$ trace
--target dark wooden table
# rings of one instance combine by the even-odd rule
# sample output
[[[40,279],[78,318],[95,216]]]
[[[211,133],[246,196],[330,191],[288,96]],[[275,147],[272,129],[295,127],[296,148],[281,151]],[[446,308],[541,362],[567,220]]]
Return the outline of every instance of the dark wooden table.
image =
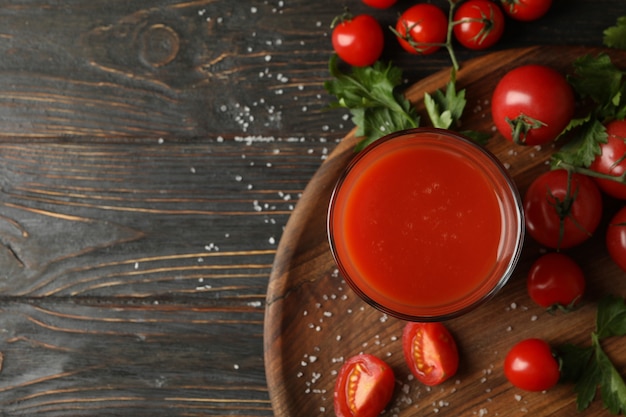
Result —
[[[272,416],[263,358],[263,331],[266,291],[274,257],[286,223],[305,186],[339,140],[353,128],[342,112],[324,110],[331,99],[323,88],[331,52],[329,23],[347,5],[355,12],[373,12],[385,26],[393,23],[398,12],[412,4],[402,0],[391,10],[375,11],[354,0],[344,2],[287,0],[193,1],[38,0],[34,1],[3,1],[0,6],[0,327],[0,416]],[[626,12],[625,0],[557,0],[547,17],[530,24],[511,24],[497,49],[536,45],[601,45],[602,31]],[[450,65],[444,52],[428,57],[407,56],[389,36],[385,56],[403,68],[409,84]],[[457,50],[461,62],[485,54]]]

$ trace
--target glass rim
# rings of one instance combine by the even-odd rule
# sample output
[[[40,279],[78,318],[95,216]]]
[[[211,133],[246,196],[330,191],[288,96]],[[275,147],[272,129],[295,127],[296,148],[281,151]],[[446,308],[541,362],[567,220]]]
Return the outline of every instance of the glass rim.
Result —
[[[459,133],[444,129],[421,127],[394,132],[375,141],[353,156],[338,178],[332,191],[327,213],[326,226],[327,236],[332,256],[341,275],[355,293],[364,301],[385,314],[408,321],[441,321],[460,316],[469,312],[490,299],[504,287],[512,275],[521,256],[525,233],[524,214],[522,200],[516,185],[505,167],[491,151]],[[336,216],[335,209],[337,200],[345,181],[361,160],[374,150],[395,139],[418,136],[423,134],[439,136],[453,144],[461,144],[478,158],[489,162],[489,167],[473,163],[494,185],[496,196],[506,202],[500,202],[501,223],[511,236],[501,236],[499,244],[504,246],[510,254],[502,261],[502,265],[488,274],[478,287],[459,300],[437,307],[414,308],[412,312],[401,311],[373,298],[364,292],[351,276],[337,249],[333,221]],[[513,226],[514,230],[510,230],[509,225]],[[470,298],[470,303],[463,302]],[[426,309],[433,312],[427,314]],[[424,311],[418,314],[419,309]]]

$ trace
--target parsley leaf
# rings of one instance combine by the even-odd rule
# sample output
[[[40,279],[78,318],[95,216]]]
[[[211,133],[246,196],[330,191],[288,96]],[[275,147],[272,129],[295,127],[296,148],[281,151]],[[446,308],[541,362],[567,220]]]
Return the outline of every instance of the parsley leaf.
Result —
[[[424,101],[427,112],[432,123],[435,128],[448,129],[459,124],[462,115],[467,102],[464,89],[457,92],[456,87],[456,75],[454,70],[452,70],[450,79],[447,83],[445,93],[440,90],[436,90],[433,94],[425,93],[424,97]]]
[[[608,296],[598,303],[596,322],[596,329],[591,335],[591,347],[582,347],[574,345],[566,345],[558,349],[561,366],[562,380],[576,383],[574,389],[577,395],[577,407],[580,412],[587,409],[596,397],[599,390],[604,406],[613,414],[626,413],[626,383],[602,348],[601,341],[605,338],[611,337],[626,336],[626,300],[620,297]]]
[[[618,414],[626,412],[626,385],[623,379],[614,366],[609,358],[600,346],[599,341],[593,344],[596,346],[595,351],[595,359],[598,365],[599,371],[601,375],[600,390],[603,402],[607,409],[613,414]]]
[[[568,164],[573,166],[588,167],[601,151],[600,145],[607,142],[608,138],[604,125],[596,118],[590,116],[572,120],[566,130],[575,128],[579,128],[576,135],[557,152],[553,155],[551,163],[554,168]]]
[[[622,16],[617,19],[616,25],[608,28],[603,32],[603,42],[605,46],[613,48],[622,49],[626,50],[626,16]]]
[[[572,85],[578,96],[591,102],[592,106],[588,113],[582,117],[573,119],[562,133],[572,133],[571,140],[552,156],[551,164],[553,168],[559,167],[574,170],[585,170],[601,152],[600,145],[607,142],[607,135],[604,125],[607,121],[626,117],[626,73],[615,66],[608,55],[602,52],[596,56],[586,55],[579,57],[574,63],[574,74],[568,77],[568,82]]]
[[[600,120],[611,118],[616,118],[616,116],[624,105],[624,94],[626,90],[624,83],[624,72],[615,66],[612,62],[610,57],[605,53],[601,53],[596,56],[584,55],[573,62],[575,75],[568,77],[568,80],[576,92],[583,98],[590,98],[595,104],[594,112]]]
[[[596,333],[600,339],[609,337],[620,336],[626,336],[626,300],[619,297],[611,296],[612,297],[607,297],[600,301],[598,307],[596,327]]]
[[[329,69],[333,79],[326,81],[325,86],[326,90],[338,99],[330,104],[330,108],[347,108],[351,113],[353,122],[357,127],[356,135],[362,138],[358,144],[356,150],[360,150],[377,139],[392,132],[405,129],[418,127],[420,119],[411,103],[395,90],[402,82],[402,71],[390,63],[385,65],[379,61],[369,67],[353,67],[351,73],[345,73],[340,70],[337,56],[333,55],[329,62]]]

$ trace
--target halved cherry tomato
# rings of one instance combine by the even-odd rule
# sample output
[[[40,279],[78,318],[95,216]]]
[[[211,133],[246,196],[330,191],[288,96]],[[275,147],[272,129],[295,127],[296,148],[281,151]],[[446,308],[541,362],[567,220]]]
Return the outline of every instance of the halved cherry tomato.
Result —
[[[610,122],[606,125],[607,143],[600,144],[601,154],[596,157],[589,167],[592,170],[602,174],[614,176],[622,176],[626,170],[626,120],[618,120]],[[621,199],[626,199],[626,184],[613,180],[593,177],[601,190],[611,196]]]
[[[562,169],[557,169],[545,173],[536,178],[527,190],[524,199],[523,206],[525,214],[526,229],[531,237],[541,244],[554,249],[561,249],[573,247],[587,240],[596,230],[601,219],[603,207],[601,194],[596,184],[590,177],[576,173],[570,173]]]
[[[551,7],[552,0],[501,0],[505,13],[512,18],[521,21],[531,21],[536,20],[545,15]]]
[[[454,375],[457,371],[459,363],[459,356],[457,346],[453,337],[446,327],[441,322],[410,322],[405,325],[402,341],[405,360],[413,375],[422,383],[429,386],[438,385]]]
[[[606,243],[609,254],[613,260],[622,270],[626,271],[626,207],[624,207],[615,214],[611,220],[606,233]]]
[[[371,65],[377,61],[381,55],[384,47],[384,35],[381,27],[378,21],[372,16],[365,14],[354,16],[347,14],[337,18],[338,23],[333,23],[332,40],[332,44],[335,51],[342,60],[351,65],[361,67]]]
[[[447,37],[448,23],[448,18],[445,14],[442,9],[432,4],[426,3],[420,3],[411,7],[402,13],[396,24],[395,31],[400,44],[408,53],[425,55],[434,53],[443,45]]]
[[[542,65],[530,64],[518,67],[505,74],[497,84],[492,96],[491,109],[494,123],[500,133],[508,140],[520,144],[533,146],[543,144],[555,140],[569,123],[574,113],[575,107],[575,98],[573,90],[567,81],[564,75],[549,67]]]
[[[512,347],[505,357],[504,366],[504,372],[506,377],[514,386],[527,391],[543,391],[551,388],[559,381],[560,375],[559,365],[548,343],[543,340],[535,338],[531,338],[520,341]]]
[[[498,42],[503,35],[505,24],[505,20],[504,15],[499,6],[491,1],[487,0],[470,0],[461,4],[455,12],[453,24],[453,32],[459,43],[469,49],[478,50],[489,48]]]
[[[570,257],[562,253],[548,253],[537,259],[532,265],[527,278],[527,289],[530,297],[537,304],[543,307],[551,309],[557,308],[566,309],[570,309],[576,307],[581,301],[583,297],[585,289],[585,279],[583,271],[579,265]]]
[[[340,369],[334,391],[334,409],[337,417],[374,417],[379,415],[390,401],[392,397],[395,385],[395,379],[393,371],[388,364],[381,359],[371,354],[359,354],[348,359]]]

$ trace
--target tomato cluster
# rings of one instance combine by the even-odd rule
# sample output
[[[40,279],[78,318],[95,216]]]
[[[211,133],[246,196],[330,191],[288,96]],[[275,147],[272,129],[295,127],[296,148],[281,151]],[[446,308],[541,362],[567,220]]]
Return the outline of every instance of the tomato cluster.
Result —
[[[456,66],[453,50],[453,42],[471,50],[482,50],[493,46],[500,40],[504,32],[507,17],[521,21],[529,21],[538,19],[547,13],[553,0],[467,0],[462,2],[450,1],[450,9],[447,13],[440,7],[431,3],[420,2],[409,7],[400,13],[395,25],[392,30],[401,46],[409,53],[419,55],[429,55],[444,47],[449,51]],[[380,23],[370,13],[353,16],[347,12],[333,21],[332,46],[338,56],[347,63],[354,66],[370,66],[380,58],[384,47],[384,34]],[[361,0],[367,5],[376,9],[387,9],[396,4],[396,0]]]
[[[601,226],[605,199],[626,200],[626,120],[604,121],[602,128],[606,131],[606,141],[598,144],[599,150],[594,160],[582,171],[571,169],[552,169],[534,179],[526,191],[523,200],[526,228],[530,237],[550,251],[537,259],[530,268],[526,282],[529,297],[538,305],[550,309],[572,310],[583,301],[586,284],[583,271],[574,260],[563,251],[586,242]],[[427,55],[446,47],[452,54],[452,42],[470,49],[484,49],[493,46],[502,37],[507,17],[527,22],[542,17],[550,8],[551,0],[468,0],[459,2],[450,1],[449,13],[432,3],[420,2],[402,11],[392,31],[403,49],[412,54]],[[577,105],[574,91],[565,76],[551,68],[540,65],[525,65],[511,70],[498,82],[491,98],[491,111],[495,127],[502,136],[517,146],[539,146],[555,141],[570,124]],[[382,411],[391,398],[394,384],[393,370],[380,359],[366,355],[358,355],[345,363],[339,374],[335,389],[335,409],[338,416],[375,416]],[[403,348],[405,363],[420,382],[429,385],[441,383],[457,372],[459,356],[453,337],[441,323],[407,323],[403,333]],[[505,377],[518,388],[531,391],[549,390],[560,378],[559,364],[547,342],[536,338],[521,341],[512,347],[505,358],[503,366]],[[334,27],[332,37],[334,50],[341,59],[352,66],[368,66],[378,60],[384,49],[384,33],[377,20],[368,14],[356,16],[344,15]],[[608,253],[618,266],[626,272],[626,203],[608,222],[604,237]],[[378,9],[392,7],[396,0],[361,0],[367,5]]]
[[[580,245],[596,233],[604,214],[603,206],[607,199],[626,202],[626,120],[609,118],[595,127],[606,135],[606,140],[599,140],[589,164],[557,166],[534,179],[526,191],[523,200],[526,229],[531,238],[541,245],[557,252],[550,252],[538,258],[531,267],[527,277],[527,289],[530,297],[537,305],[550,309],[558,308],[568,310],[578,307],[585,293],[585,279],[583,271],[573,259],[561,251]],[[492,95],[491,108],[494,125],[503,137],[519,145],[541,145],[552,142],[573,126],[572,120],[577,103],[574,91],[565,76],[550,68],[539,65],[524,65],[511,70],[500,79]],[[560,375],[559,364],[547,341],[532,338],[521,341],[511,348],[504,361],[504,374],[511,383],[521,389],[532,391],[544,391],[558,383]],[[622,270],[626,271],[626,204],[610,220],[604,237],[609,255]],[[590,137],[603,137],[601,133]]]
[[[608,198],[626,201],[626,120],[610,120],[600,127],[606,132],[606,140],[598,144],[599,151],[588,167],[573,167],[551,170],[535,178],[526,191],[523,201],[527,233],[536,241],[547,248],[559,250],[572,248],[583,243],[596,232],[603,214],[603,201]],[[551,68],[541,65],[524,65],[509,71],[498,81],[491,99],[491,111],[494,124],[503,137],[519,145],[541,145],[555,141],[570,124],[576,105],[575,95],[565,76]],[[626,241],[623,237],[626,224],[618,219],[610,222],[612,232],[606,235],[609,252],[613,260],[625,270]]]

